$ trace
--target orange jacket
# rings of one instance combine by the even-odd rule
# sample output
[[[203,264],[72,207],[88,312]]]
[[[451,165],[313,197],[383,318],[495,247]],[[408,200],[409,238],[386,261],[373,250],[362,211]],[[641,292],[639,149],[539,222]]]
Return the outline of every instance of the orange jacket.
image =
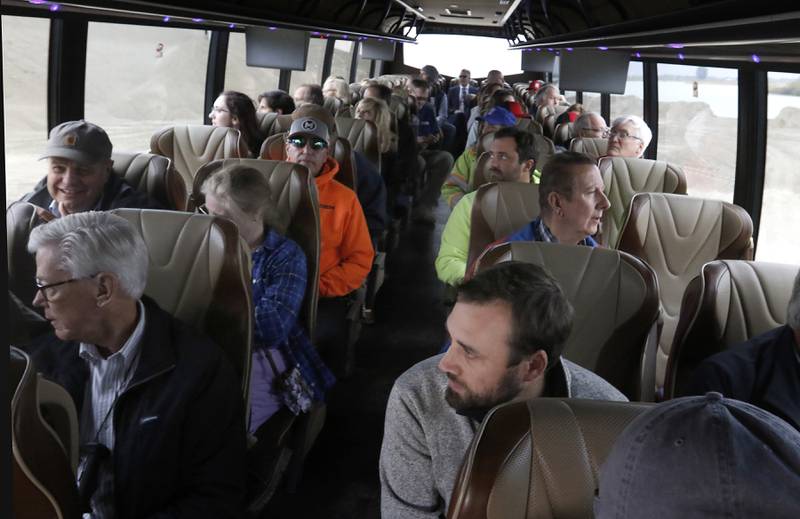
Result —
[[[371,270],[374,255],[370,235],[362,208],[354,192],[333,178],[339,170],[339,166],[334,158],[329,157],[323,166],[321,173],[315,178],[320,208],[320,230],[321,244],[319,294],[323,297],[333,297],[345,295],[360,287]]]

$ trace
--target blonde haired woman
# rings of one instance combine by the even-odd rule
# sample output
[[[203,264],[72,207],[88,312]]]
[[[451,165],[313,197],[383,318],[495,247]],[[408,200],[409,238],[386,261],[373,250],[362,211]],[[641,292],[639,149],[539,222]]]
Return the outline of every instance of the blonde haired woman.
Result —
[[[384,100],[376,98],[364,98],[357,104],[355,112],[356,118],[372,122],[376,125],[378,134],[379,149],[382,154],[390,153],[395,147],[393,144],[396,139],[391,127],[391,112]]]
[[[322,87],[324,97],[335,97],[341,100],[345,104],[349,106],[351,99],[349,84],[343,78],[331,76],[325,80]]]

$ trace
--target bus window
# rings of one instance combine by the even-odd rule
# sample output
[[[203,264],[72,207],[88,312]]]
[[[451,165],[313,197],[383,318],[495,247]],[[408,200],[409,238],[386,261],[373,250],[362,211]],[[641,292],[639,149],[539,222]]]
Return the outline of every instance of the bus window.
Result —
[[[601,111],[601,96],[599,93],[587,92],[583,92],[583,101],[582,105],[585,111],[600,113]]]
[[[354,44],[352,41],[336,39],[334,43],[334,49],[331,67],[331,76],[338,76],[345,79],[349,84],[350,70],[353,54],[353,48]]]
[[[369,78],[371,63],[370,59],[357,58],[357,65],[355,81],[358,82],[364,79]]]
[[[6,197],[7,204],[16,200],[29,191],[46,173],[45,165],[37,160],[42,152],[48,136],[47,119],[47,77],[50,20],[42,18],[30,18],[3,15],[2,22],[3,77]]]
[[[245,38],[244,33],[230,33],[224,86],[225,90],[232,90],[244,93],[256,100],[258,95],[266,91],[278,89],[280,70],[260,67],[251,67],[246,65]]]
[[[659,118],[657,159],[679,164],[686,175],[688,195],[733,202],[736,159],[738,104],[738,71],[733,69],[664,64],[658,64]]]
[[[508,43],[505,39],[473,36],[430,34],[420,34],[416,40],[416,44],[403,43],[404,64],[419,69],[426,65],[434,65],[441,74],[457,77],[462,68],[470,70],[473,78],[484,78],[490,69],[498,69],[508,76],[522,73],[520,52],[508,52]]]
[[[800,74],[768,72],[768,106],[766,168],[762,209],[756,259],[760,260],[796,264],[800,258],[800,244],[795,240],[787,239],[787,230],[800,228],[800,207],[797,202],[800,197],[800,178],[797,174],[797,165],[800,161],[800,149],[797,144],[800,140]]]
[[[151,135],[160,128],[177,124],[203,124],[203,113],[210,107],[204,107],[204,90],[209,47],[210,31],[90,22],[88,27],[85,100],[85,119],[102,126],[107,132],[116,151],[148,151]]]
[[[292,95],[296,88],[303,84],[321,84],[322,80],[322,72],[324,61],[324,57],[327,40],[319,38],[310,38],[305,71],[292,71],[291,73],[289,94]]]
[[[564,96],[566,100],[570,105],[575,103],[576,101],[576,92],[574,91],[565,91]]]
[[[609,124],[617,117],[625,115],[636,115],[643,118],[643,66],[641,62],[630,61],[625,91],[624,95],[618,95],[612,94],[610,97],[610,119]]]

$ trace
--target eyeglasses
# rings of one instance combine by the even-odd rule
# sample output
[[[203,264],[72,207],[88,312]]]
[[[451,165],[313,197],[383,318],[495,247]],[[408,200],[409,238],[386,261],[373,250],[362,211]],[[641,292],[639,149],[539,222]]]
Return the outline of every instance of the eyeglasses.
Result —
[[[624,139],[632,138],[637,140],[642,141],[642,139],[636,136],[631,135],[624,131],[618,131],[613,129],[608,132],[608,138],[613,138],[617,137],[621,140],[626,140]]]
[[[469,76],[465,75],[460,75],[457,77],[462,78],[466,78]]]
[[[73,278],[58,282],[49,284],[42,284],[41,280],[35,279],[35,285],[38,291],[42,293],[44,300],[49,302],[52,294],[49,296],[47,290],[63,285],[82,280],[94,278],[97,274],[89,276],[76,278]]]
[[[605,127],[603,128],[593,128],[589,127],[591,128],[585,128],[585,131],[591,132],[595,132],[600,133],[603,137],[607,137],[609,134],[609,129]]]
[[[287,143],[296,148],[300,149],[304,148],[309,141],[309,138],[301,136],[296,137],[292,137],[287,139]],[[328,143],[324,140],[320,138],[312,138],[310,140],[311,148],[316,151],[322,150],[328,148]]]

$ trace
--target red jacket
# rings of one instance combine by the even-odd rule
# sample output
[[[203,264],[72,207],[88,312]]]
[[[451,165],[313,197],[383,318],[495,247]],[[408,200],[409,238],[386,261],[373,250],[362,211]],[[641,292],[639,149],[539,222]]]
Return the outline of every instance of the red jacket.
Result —
[[[319,292],[321,297],[333,297],[345,295],[360,287],[371,270],[374,254],[370,236],[363,211],[356,195],[353,191],[334,179],[339,169],[339,164],[330,156],[325,163],[321,172],[315,179],[319,197],[321,246]]]

